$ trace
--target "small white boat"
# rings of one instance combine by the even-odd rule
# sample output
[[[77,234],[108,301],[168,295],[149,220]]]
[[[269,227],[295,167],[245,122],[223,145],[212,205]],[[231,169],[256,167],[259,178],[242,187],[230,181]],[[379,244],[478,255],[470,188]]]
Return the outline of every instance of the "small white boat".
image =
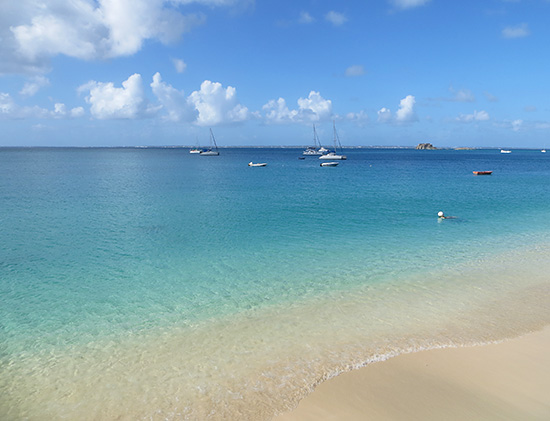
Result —
[[[249,161],[248,166],[253,167],[264,167],[268,164],[266,163],[256,163],[250,162]]]
[[[337,162],[323,162],[319,165],[322,167],[334,167],[338,166],[339,163]]]
[[[334,152],[330,152],[327,154],[319,157],[319,159],[324,160],[345,160],[348,158],[344,155],[341,155],[337,154]]]
[[[542,153],[546,153],[546,150],[544,149],[541,150]]]
[[[189,152],[191,154],[199,154],[201,153],[201,149],[195,148],[194,149],[190,149]]]
[[[201,150],[200,152],[200,156],[218,156],[219,154],[218,148],[212,131],[210,128],[210,142],[213,147],[214,145],[214,148],[210,148],[205,150]]]
[[[512,152],[511,150],[506,150],[502,149],[501,148],[500,153],[506,153],[508,154]]]

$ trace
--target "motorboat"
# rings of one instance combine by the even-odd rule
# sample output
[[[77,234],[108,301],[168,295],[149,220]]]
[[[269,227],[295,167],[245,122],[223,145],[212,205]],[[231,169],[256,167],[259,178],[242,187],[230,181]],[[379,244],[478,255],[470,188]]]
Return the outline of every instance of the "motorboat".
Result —
[[[473,171],[473,174],[476,175],[491,175],[493,171]]]
[[[506,150],[502,149],[501,148],[500,153],[504,153],[508,154],[512,152],[511,150]]]
[[[319,165],[322,167],[334,167],[338,166],[339,163],[337,162],[323,162]]]
[[[268,164],[266,163],[256,163],[250,162],[249,161],[248,166],[253,167],[264,167]]]
[[[189,152],[191,154],[200,154],[202,150],[198,148],[192,148],[194,149],[190,149]]]

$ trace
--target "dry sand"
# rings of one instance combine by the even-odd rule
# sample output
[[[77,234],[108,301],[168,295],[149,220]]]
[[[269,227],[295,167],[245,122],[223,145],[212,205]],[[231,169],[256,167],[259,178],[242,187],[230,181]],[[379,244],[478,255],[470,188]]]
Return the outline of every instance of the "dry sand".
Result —
[[[550,326],[543,330],[501,343],[472,347],[433,350],[399,356],[383,362],[372,364],[364,368],[343,374],[319,385],[313,393],[304,399],[294,411],[276,417],[275,421],[381,420],[550,420]]]

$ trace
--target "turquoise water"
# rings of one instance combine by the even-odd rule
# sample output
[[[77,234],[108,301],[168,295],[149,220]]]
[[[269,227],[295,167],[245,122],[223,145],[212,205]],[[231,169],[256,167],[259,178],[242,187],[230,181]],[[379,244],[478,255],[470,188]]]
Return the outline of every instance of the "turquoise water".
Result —
[[[268,417],[292,404],[320,379],[346,369],[338,364],[362,364],[381,351],[371,345],[383,338],[397,354],[414,342],[421,348],[446,344],[442,332],[461,310],[467,328],[472,314],[505,296],[541,297],[540,284],[547,285],[545,260],[550,226],[550,155],[531,150],[514,150],[512,154],[500,154],[498,150],[436,151],[357,149],[346,151],[348,159],[335,168],[321,168],[316,158],[299,159],[301,149],[222,149],[219,157],[205,157],[189,154],[187,149],[42,149],[0,149],[1,240],[0,245],[0,332],[1,348],[0,415],[5,419],[54,417],[135,419],[160,414],[165,418]],[[88,400],[93,379],[110,379],[108,383],[134,391],[128,396],[113,397],[112,389],[93,389],[110,403],[93,411],[79,403]],[[142,380],[131,382],[120,365],[133,353],[147,357],[131,370],[144,372]],[[550,320],[546,311],[534,312],[516,330],[520,333]],[[427,304],[436,294],[440,303],[408,312],[403,306],[412,301]],[[364,317],[381,321],[363,331],[351,321]],[[304,367],[316,371],[309,383],[296,385]],[[497,323],[482,334],[495,339],[506,336]],[[307,360],[301,334],[320,353]],[[480,286],[471,280],[494,270],[495,275]],[[389,341],[400,325],[409,327],[411,332]],[[458,218],[439,221],[436,213],[441,210]],[[492,176],[473,176],[473,170],[493,170]],[[472,333],[461,336],[465,344],[480,339]],[[237,371],[233,365],[254,367],[254,373]],[[338,302],[341,315],[323,310]],[[219,348],[227,350],[216,364],[211,363]],[[249,168],[249,161],[269,163],[267,167]],[[441,325],[424,316],[433,311]],[[298,323],[284,319],[295,312]],[[151,384],[143,398],[143,381]],[[35,403],[24,402],[29,395],[36,396]],[[216,365],[216,374],[202,375]],[[31,384],[44,384],[38,393]],[[171,390],[157,388],[169,382]],[[282,327],[264,337],[270,328]],[[455,292],[458,279],[462,288]]]

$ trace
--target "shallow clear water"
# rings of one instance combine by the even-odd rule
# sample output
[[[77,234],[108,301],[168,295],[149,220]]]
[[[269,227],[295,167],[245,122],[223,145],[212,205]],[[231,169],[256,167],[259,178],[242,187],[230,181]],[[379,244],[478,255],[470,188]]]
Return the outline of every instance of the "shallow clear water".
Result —
[[[316,158],[299,159],[300,149],[222,149],[219,157],[200,157],[182,149],[126,149],[0,149],[0,199],[2,204],[0,254],[0,359],[0,415],[5,419],[178,418],[198,419],[267,418],[291,406],[320,380],[356,365],[414,349],[472,343],[515,335],[548,323],[548,234],[550,230],[550,157],[537,151],[434,151],[359,149],[347,151],[348,159],[335,168],[321,168]],[[473,176],[473,170],[494,170],[492,176]],[[437,212],[442,210],[458,219],[438,220]],[[249,161],[269,163],[265,168],[249,168]]]

